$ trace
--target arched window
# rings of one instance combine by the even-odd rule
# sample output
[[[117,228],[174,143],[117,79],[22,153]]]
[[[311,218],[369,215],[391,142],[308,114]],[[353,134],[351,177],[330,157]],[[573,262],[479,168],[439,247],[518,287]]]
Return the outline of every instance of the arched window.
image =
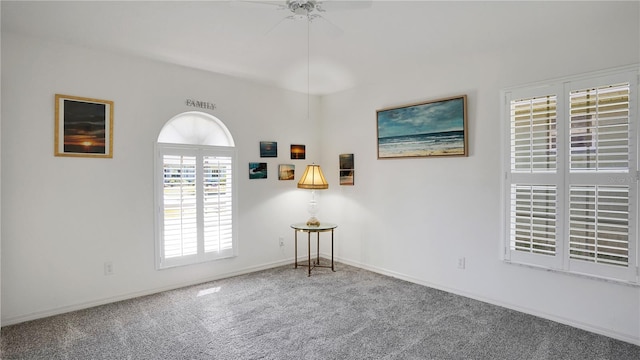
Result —
[[[186,112],[178,115],[168,121],[161,130],[156,145],[156,253],[156,265],[158,269],[195,263],[234,256],[236,251],[236,239],[233,223],[235,216],[235,188],[234,184],[235,154],[234,141],[226,126],[218,119],[211,115],[199,112]]]

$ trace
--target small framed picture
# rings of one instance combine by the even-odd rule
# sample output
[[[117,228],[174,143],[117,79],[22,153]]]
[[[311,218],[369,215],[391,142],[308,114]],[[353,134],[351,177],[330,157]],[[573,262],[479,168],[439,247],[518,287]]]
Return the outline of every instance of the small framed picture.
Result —
[[[281,180],[294,180],[295,174],[295,165],[291,164],[281,164],[279,165],[278,174],[278,179]]]
[[[354,185],[354,154],[339,154],[340,178],[340,185]]]
[[[113,101],[65,95],[55,94],[55,142],[54,156],[113,158]]]
[[[273,141],[260,141],[260,157],[263,158],[269,158],[274,157],[274,158],[278,156],[277,149],[277,142]]]
[[[266,179],[267,177],[267,163],[261,162],[250,162],[249,165],[249,179]]]
[[[304,159],[306,158],[306,154],[305,145],[296,145],[292,144],[290,152],[291,152],[291,159]]]

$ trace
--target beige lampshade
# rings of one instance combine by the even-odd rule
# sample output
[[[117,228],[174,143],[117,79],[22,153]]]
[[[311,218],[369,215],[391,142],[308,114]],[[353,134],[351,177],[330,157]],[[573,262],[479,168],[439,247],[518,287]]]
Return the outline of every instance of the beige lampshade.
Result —
[[[313,190],[328,189],[328,184],[325,178],[319,165],[312,164],[314,165],[307,165],[304,173],[302,177],[298,183],[297,187],[303,189],[309,189]]]

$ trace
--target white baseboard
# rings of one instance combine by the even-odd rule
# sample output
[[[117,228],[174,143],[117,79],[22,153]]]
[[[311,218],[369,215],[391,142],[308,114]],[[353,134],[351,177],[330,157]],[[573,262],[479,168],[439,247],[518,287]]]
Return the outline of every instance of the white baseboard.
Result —
[[[640,338],[636,338],[627,334],[621,333],[571,319],[539,311],[535,309],[523,307],[518,305],[480,296],[457,289],[439,285],[422,280],[408,275],[369,265],[336,256],[335,261],[384,275],[396,278],[417,284],[480,301],[505,308],[524,313],[573,327],[594,333],[640,346]]]

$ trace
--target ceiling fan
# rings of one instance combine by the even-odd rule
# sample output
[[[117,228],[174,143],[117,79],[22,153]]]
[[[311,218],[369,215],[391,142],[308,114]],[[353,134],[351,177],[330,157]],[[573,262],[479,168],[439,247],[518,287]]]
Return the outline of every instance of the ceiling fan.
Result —
[[[335,1],[327,0],[329,1],[315,0],[286,0],[284,7],[294,14],[290,16],[297,20],[302,20],[306,18],[312,20],[322,16],[318,12],[341,10],[356,9],[371,7],[371,0],[349,1]]]
[[[279,10],[288,10],[291,14],[285,17],[270,29],[267,33],[270,32],[284,21],[289,20],[302,20],[313,21],[317,19],[322,19],[340,32],[339,28],[320,14],[327,11],[334,11],[360,9],[371,7],[372,0],[353,0],[349,1],[327,0],[288,0],[280,1],[238,0],[236,4],[245,4],[248,6],[267,6],[274,7]]]
[[[293,15],[288,16],[297,20],[303,20],[306,18],[310,21],[320,16],[317,12],[325,12],[324,8],[322,7],[322,3],[315,0],[286,0],[286,6]]]

